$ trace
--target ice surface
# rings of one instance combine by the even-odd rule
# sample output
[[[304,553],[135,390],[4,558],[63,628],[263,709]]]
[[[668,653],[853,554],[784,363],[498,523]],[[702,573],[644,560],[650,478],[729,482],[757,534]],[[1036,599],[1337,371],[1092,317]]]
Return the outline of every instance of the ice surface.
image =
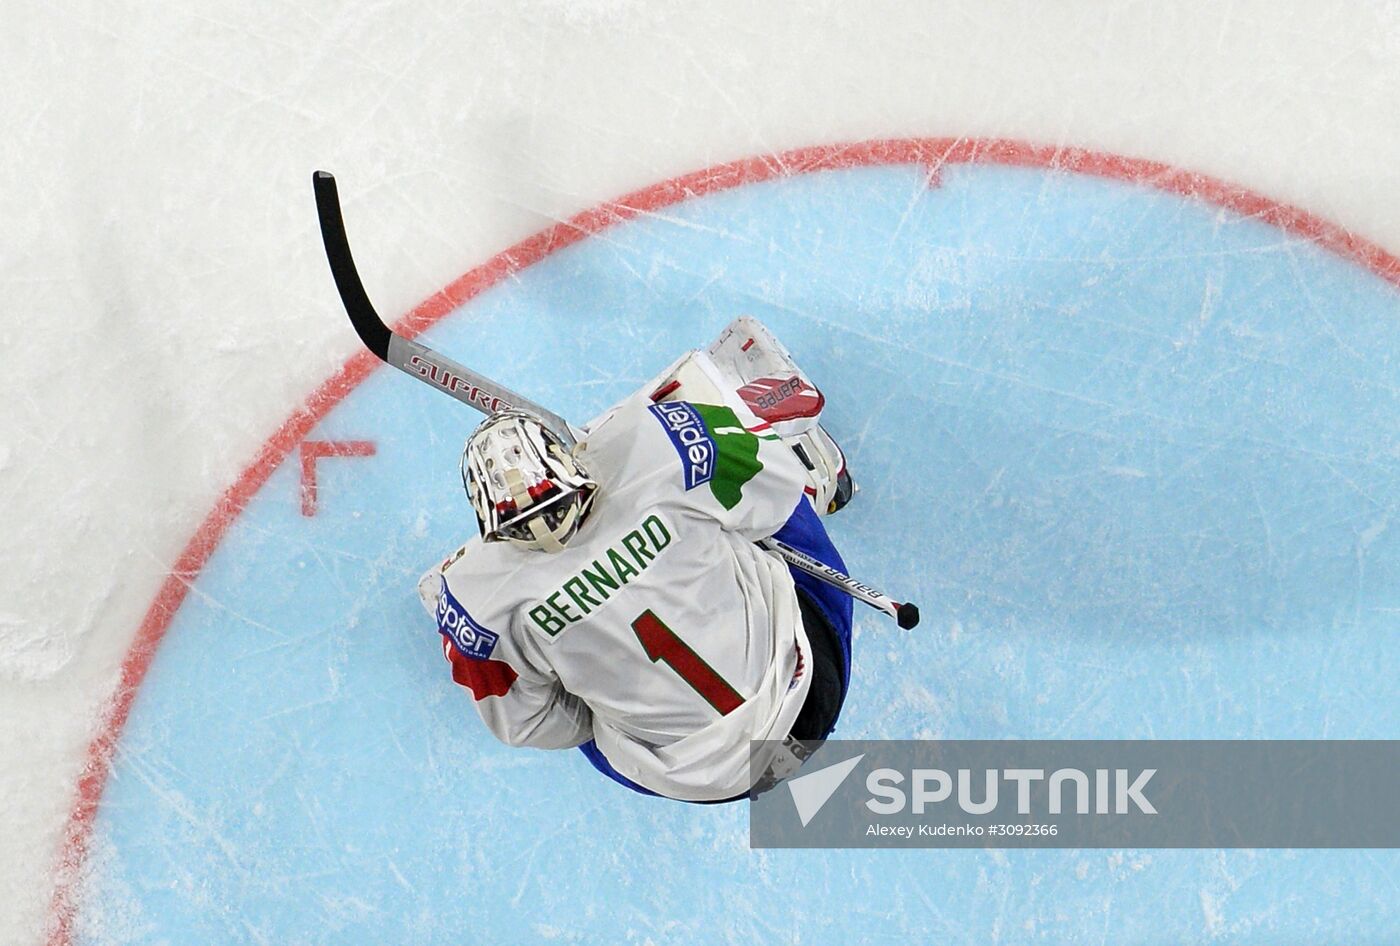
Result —
[[[42,941],[59,842],[89,740],[137,627],[201,519],[292,409],[355,350],[318,247],[307,176],[321,165],[340,175],[353,240],[374,299],[392,316],[528,234],[611,197],[719,162],[825,142],[908,135],[994,135],[1143,156],[1235,181],[1400,249],[1400,17],[1394,4],[1238,2],[1201,9],[1167,3],[1051,4],[491,2],[311,7],[273,3],[7,2],[0,32],[0,349],[0,495],[11,513],[0,539],[0,943]],[[845,724],[867,734],[1087,731],[1114,718],[1116,733],[1165,735],[1162,707],[1181,696],[1170,723],[1203,735],[1394,733],[1394,697],[1376,675],[1394,656],[1375,631],[1394,585],[1393,295],[1298,241],[1196,210],[1097,193],[1098,221],[1052,186],[1064,219],[1046,219],[1018,260],[978,252],[1012,235],[945,201],[962,193],[1013,230],[1041,200],[1038,184],[988,191],[969,168],[930,196],[893,170],[869,188],[884,210],[799,200],[768,255],[726,216],[671,310],[681,236],[660,219],[600,238],[578,287],[533,273],[463,316],[534,328],[516,347],[480,350],[527,390],[547,382],[561,409],[581,414],[745,307],[775,320],[833,388],[858,374],[868,402],[839,392],[832,409],[861,455],[868,490],[839,529],[871,579],[922,590],[932,651],[916,663],[867,623],[860,642],[892,714]],[[1102,899],[1063,922],[1093,941],[1147,872],[1172,938],[1237,935],[1314,912],[1311,898],[1337,890],[1373,931],[1386,920],[1364,910],[1394,887],[1390,860],[1316,855],[1291,874],[1284,856],[971,859],[959,854],[852,915],[876,925],[890,909],[956,932],[974,907],[1004,940],[1036,935],[1013,921],[1017,900],[1068,874]],[[279,914],[233,891],[251,863],[288,878],[311,834],[284,839],[292,854],[231,832],[206,870],[192,870],[169,839],[122,844],[122,831],[176,816],[221,833],[221,802],[158,734],[185,739],[163,653],[118,762],[94,846],[80,927],[92,941],[154,940],[153,922],[185,922],[152,891],[176,872],[191,885],[183,903],[249,911],[248,925],[219,928],[224,941],[253,941]],[[340,569],[341,584],[315,583],[328,622],[382,612],[400,628],[399,578],[455,538],[449,462],[460,432],[426,402],[404,421],[402,454],[322,464],[323,516],[257,520],[330,532],[325,542],[295,541],[313,572]],[[246,585],[221,588],[217,560],[186,600],[168,640],[223,629],[232,648],[280,631],[310,670],[269,676],[265,701],[365,682],[368,635],[322,639],[275,612],[250,628]],[[801,903],[809,940],[835,933],[817,906],[841,885],[876,885],[888,864],[847,862],[804,894],[787,890],[811,865],[776,866],[694,815],[671,814],[681,835],[732,854],[776,903]],[[572,814],[625,821],[596,861],[629,865],[656,822],[580,769],[558,789],[598,799]],[[926,415],[928,479],[971,504],[903,496],[884,478],[904,469],[902,420]],[[453,697],[405,627],[383,652],[385,685],[422,684],[425,699]],[[1130,240],[1141,258],[1109,257],[1120,283],[1059,251],[1062,224]],[[454,709],[430,734],[464,756],[432,756],[453,776],[495,750]],[[637,875],[591,881],[570,861],[557,869],[580,898],[647,906]],[[424,396],[377,377],[326,426],[345,421],[383,384],[384,416],[365,418],[388,450],[384,417]],[[1202,231],[1234,249],[1201,256],[1179,298],[1147,276],[1200,253]],[[922,317],[966,304],[1003,318],[989,335]],[[574,339],[583,361],[564,363],[549,339],[586,317],[617,332]],[[908,256],[935,206],[951,214],[936,255]],[[327,917],[395,906],[341,890],[317,907]],[[453,319],[437,333],[467,363],[483,342]],[[282,784],[252,768],[230,782],[271,804]],[[284,469],[257,500],[258,516],[297,497]],[[1124,334],[1180,347],[1135,368]],[[659,941],[684,937],[664,912],[625,927]],[[493,762],[518,782],[552,761],[520,754]],[[392,520],[364,503],[373,489],[420,508]],[[209,682],[188,677],[183,704],[202,721]],[[878,366],[851,361],[886,333],[899,336]],[[1048,709],[1076,684],[1088,688],[1057,724]],[[1140,684],[1150,696],[1127,706],[1112,673]],[[580,932],[562,917],[529,933],[567,939]],[[693,869],[678,845],[658,855],[657,868]],[[352,708],[336,700],[323,709],[355,735]],[[1204,382],[1190,397],[1169,384],[1175,370]],[[487,853],[462,843],[445,875]],[[516,879],[512,910],[544,897]],[[238,532],[221,556],[248,555],[253,536]],[[756,895],[721,883],[707,890],[751,905]],[[930,566],[890,553],[918,539]],[[549,866],[542,832],[520,848]],[[288,594],[287,577],[268,571],[266,594]],[[1100,310],[1061,311],[1096,290]],[[335,532],[348,508],[367,532]],[[287,544],[267,534],[265,570]],[[234,719],[251,696],[225,688]],[[775,916],[765,937],[798,937]],[[762,194],[735,195],[738,220]],[[393,873],[429,892],[411,865]],[[339,871],[360,855],[321,858]]]
[[[702,345],[739,310],[762,317],[828,392],[830,424],[865,489],[831,527],[852,568],[920,601],[926,620],[912,635],[861,612],[850,701],[838,734],[857,738],[1383,738],[1395,730],[1400,532],[1389,527],[1400,503],[1400,396],[1388,334],[1400,315],[1400,293],[1366,271],[1270,227],[1147,188],[1053,172],[978,166],[946,167],[936,190],[916,165],[802,176],[689,201],[557,253],[490,290],[430,333],[430,345],[499,366],[503,383],[549,397],[567,416],[588,417],[650,376],[686,345]],[[637,797],[598,776],[577,753],[521,752],[493,743],[442,663],[436,630],[415,599],[415,578],[473,528],[454,473],[461,440],[476,419],[455,403],[393,372],[380,371],[312,432],[316,439],[374,439],[376,456],[324,465],[320,514],[301,517],[295,460],[282,465],[214,556],[179,615],[136,704],[103,806],[78,941],[451,942],[465,929],[486,942],[530,941],[553,932],[585,942],[1013,941],[1093,935],[1111,943],[1216,934],[1245,942],[1383,935],[1395,924],[1391,852],[749,852],[744,807],[698,808]]]

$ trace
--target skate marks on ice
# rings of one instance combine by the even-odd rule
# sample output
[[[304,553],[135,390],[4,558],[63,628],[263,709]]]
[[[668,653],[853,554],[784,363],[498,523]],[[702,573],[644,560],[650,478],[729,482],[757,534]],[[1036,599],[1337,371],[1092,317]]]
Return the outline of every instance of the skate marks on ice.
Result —
[[[838,733],[851,738],[1382,737],[1395,732],[1396,615],[1400,615],[1400,293],[1385,278],[1337,253],[1346,238],[1146,186],[1058,169],[990,163],[893,163],[786,177],[744,173],[648,212],[598,211],[626,218],[494,283],[427,331],[427,342],[582,420],[745,311],[765,319],[829,396],[829,419],[864,490],[831,526],[853,569],[921,600],[926,622],[910,634],[860,614],[852,696]],[[1051,937],[1288,939],[1320,930],[1365,938],[1394,927],[1383,852],[926,852],[874,857],[865,852],[749,852],[742,807],[695,808],[635,796],[598,777],[577,754],[518,751],[494,744],[447,673],[434,627],[415,600],[415,577],[475,529],[455,469],[476,415],[391,372],[377,371],[307,432],[314,441],[373,441],[374,455],[319,465],[315,516],[303,515],[297,456],[282,463],[228,529],[172,620],[120,736],[74,901],[73,942],[331,942],[699,941],[923,939],[975,942]]]

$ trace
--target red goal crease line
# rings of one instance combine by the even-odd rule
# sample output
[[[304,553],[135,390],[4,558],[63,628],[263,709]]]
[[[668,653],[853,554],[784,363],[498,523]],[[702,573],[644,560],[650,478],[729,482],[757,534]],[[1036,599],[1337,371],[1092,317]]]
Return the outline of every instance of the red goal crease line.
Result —
[[[954,138],[894,138],[814,146],[733,161],[669,179],[582,212],[508,248],[427,298],[391,327],[397,333],[411,339],[502,279],[613,225],[698,197],[752,184],[824,171],[906,164],[923,166],[930,186],[937,186],[945,164],[982,164],[1045,169],[1133,183],[1221,207],[1308,240],[1367,270],[1400,290],[1400,257],[1328,220],[1219,179],[1157,162],[1083,149],[1034,144],[1012,139]],[[49,913],[48,946],[70,946],[80,878],[97,809],[109,775],[113,754],[140,686],[180,605],[230,526],[272,474],[310,431],[381,363],[371,352],[362,349],[319,387],[277,429],[204,518],[161,585],[122,662],[118,684],[89,747],[63,837]]]

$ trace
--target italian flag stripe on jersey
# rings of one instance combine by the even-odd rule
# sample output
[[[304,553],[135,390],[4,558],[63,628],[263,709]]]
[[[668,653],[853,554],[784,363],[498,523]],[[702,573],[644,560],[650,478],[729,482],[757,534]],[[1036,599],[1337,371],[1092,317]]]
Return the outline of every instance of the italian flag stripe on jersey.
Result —
[[[693,404],[716,443],[717,449],[714,472],[709,484],[714,497],[727,510],[733,509],[742,500],[742,488],[764,468],[759,458],[759,435],[745,428],[733,410],[729,407],[703,404]],[[763,435],[765,439],[776,439],[775,435]]]
[[[666,431],[680,459],[687,491],[707,483],[716,499],[726,510],[731,510],[741,502],[744,486],[762,470],[764,465],[759,458],[760,440],[779,440],[776,434],[759,432],[770,428],[763,422],[753,428],[746,428],[732,408],[725,406],[673,401],[651,404],[648,409]]]

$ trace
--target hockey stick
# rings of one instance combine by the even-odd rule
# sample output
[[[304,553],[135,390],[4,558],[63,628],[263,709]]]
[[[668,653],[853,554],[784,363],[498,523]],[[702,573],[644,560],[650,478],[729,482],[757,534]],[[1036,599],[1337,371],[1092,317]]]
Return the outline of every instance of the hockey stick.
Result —
[[[364,345],[380,359],[485,414],[516,407],[537,415],[571,448],[576,442],[574,431],[559,415],[414,341],[394,333],[377,314],[364,288],[351,254],[334,177],[329,172],[315,171],[313,181],[321,232],[328,261],[345,310]]]
[[[920,616],[917,606],[909,602],[901,603],[830,566],[774,538],[768,538],[757,543],[762,547],[778,554],[792,566],[841,590],[853,598],[879,610],[894,618],[901,628],[910,629],[918,624]]]
[[[330,268],[345,309],[352,324],[365,346],[382,360],[485,414],[516,407],[529,411],[543,420],[571,449],[577,441],[573,429],[561,416],[420,344],[394,333],[377,314],[362,284],[350,250],[334,176],[326,171],[315,171],[313,181],[321,232]],[[916,605],[899,602],[773,538],[759,543],[783,557],[790,564],[893,617],[902,628],[913,628],[920,620]]]

